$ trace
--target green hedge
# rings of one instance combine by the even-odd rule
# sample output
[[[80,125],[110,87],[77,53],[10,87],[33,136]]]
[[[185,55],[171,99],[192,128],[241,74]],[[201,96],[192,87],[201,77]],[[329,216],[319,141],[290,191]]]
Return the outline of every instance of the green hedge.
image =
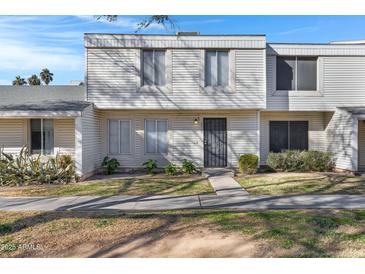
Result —
[[[245,174],[252,174],[256,172],[257,171],[258,161],[258,156],[254,154],[244,154],[240,156],[239,162],[239,166],[240,172],[244,173]]]
[[[333,170],[334,166],[333,159],[331,153],[327,152],[317,151],[305,151],[289,150],[279,153],[269,153],[266,164],[271,168],[278,171],[320,171],[320,172]]]

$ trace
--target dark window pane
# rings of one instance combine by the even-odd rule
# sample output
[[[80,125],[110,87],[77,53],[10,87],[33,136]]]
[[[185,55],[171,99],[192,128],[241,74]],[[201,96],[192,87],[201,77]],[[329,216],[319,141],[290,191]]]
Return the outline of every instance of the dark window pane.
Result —
[[[270,126],[269,124],[270,130],[270,151],[273,152],[280,152],[284,150],[288,149],[288,122],[286,121],[270,121]]]
[[[40,154],[41,152],[41,140],[42,136],[41,131],[41,119],[31,119],[31,153],[36,154]]]
[[[205,85],[208,86],[216,86],[217,84],[217,60],[216,51],[207,51],[205,57]]]
[[[297,62],[298,76],[297,90],[316,90],[317,80],[317,58],[307,57],[299,57]]]
[[[277,90],[295,90],[295,57],[277,57],[276,74],[276,80]]]
[[[293,150],[308,150],[308,121],[291,121],[289,122],[290,132],[290,149]]]
[[[218,64],[218,85],[223,87],[228,86],[229,65],[228,56],[228,52],[226,51],[219,51],[217,52]]]
[[[43,154],[49,155],[54,153],[54,133],[53,120],[45,119],[43,121]]]
[[[147,86],[153,85],[154,74],[153,55],[153,51],[143,51],[143,85],[149,85]]]
[[[165,51],[154,51],[154,67],[155,73],[154,71],[155,78],[155,82],[154,82],[156,86],[164,86],[165,84]]]

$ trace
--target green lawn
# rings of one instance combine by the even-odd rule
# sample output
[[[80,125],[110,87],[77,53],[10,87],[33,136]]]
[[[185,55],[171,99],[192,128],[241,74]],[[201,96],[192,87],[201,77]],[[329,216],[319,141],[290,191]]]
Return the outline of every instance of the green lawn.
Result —
[[[20,187],[12,187],[0,188],[0,196],[74,196],[97,195],[107,196],[110,195],[146,195],[159,194],[182,195],[186,195],[208,193],[214,192],[207,179],[199,176],[182,176],[170,177],[159,175],[149,176],[144,176],[119,179],[94,181],[77,183],[73,183],[65,185],[43,185]]]
[[[199,211],[188,210],[156,213],[118,213],[72,212],[8,212],[0,211],[0,257],[98,257],[102,256],[115,257],[239,257],[365,257],[365,210],[286,210],[251,212]],[[32,246],[24,248],[24,243]]]
[[[326,174],[324,173],[266,173],[264,174],[259,174],[248,176],[239,176],[235,179],[251,194],[274,195],[297,194],[365,194],[365,177],[331,173]]]

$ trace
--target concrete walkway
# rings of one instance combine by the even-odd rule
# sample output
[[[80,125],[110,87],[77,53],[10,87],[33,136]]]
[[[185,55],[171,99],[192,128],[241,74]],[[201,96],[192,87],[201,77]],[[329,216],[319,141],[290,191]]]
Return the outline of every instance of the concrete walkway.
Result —
[[[205,169],[204,174],[208,179],[213,188],[218,196],[225,195],[247,195],[249,194],[237,181],[232,178],[233,176],[233,171],[226,169]]]
[[[94,196],[74,197],[0,197],[0,210],[15,211],[57,211],[76,210],[81,211],[106,210],[143,211],[183,209],[229,209],[246,210],[269,209],[365,209],[365,195],[303,195],[277,196],[227,195],[223,196],[209,195],[175,196],[156,196],[147,197],[143,196],[120,196],[98,197]]]

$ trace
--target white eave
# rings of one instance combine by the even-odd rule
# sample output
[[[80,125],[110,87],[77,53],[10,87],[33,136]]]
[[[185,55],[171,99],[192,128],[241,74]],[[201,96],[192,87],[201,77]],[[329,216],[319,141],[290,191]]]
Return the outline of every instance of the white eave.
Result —
[[[266,45],[266,41],[265,36],[261,35],[221,35],[213,36],[195,35],[191,36],[161,35],[134,35],[112,34],[85,34],[85,48],[100,47],[136,48],[250,48],[265,49]]]

